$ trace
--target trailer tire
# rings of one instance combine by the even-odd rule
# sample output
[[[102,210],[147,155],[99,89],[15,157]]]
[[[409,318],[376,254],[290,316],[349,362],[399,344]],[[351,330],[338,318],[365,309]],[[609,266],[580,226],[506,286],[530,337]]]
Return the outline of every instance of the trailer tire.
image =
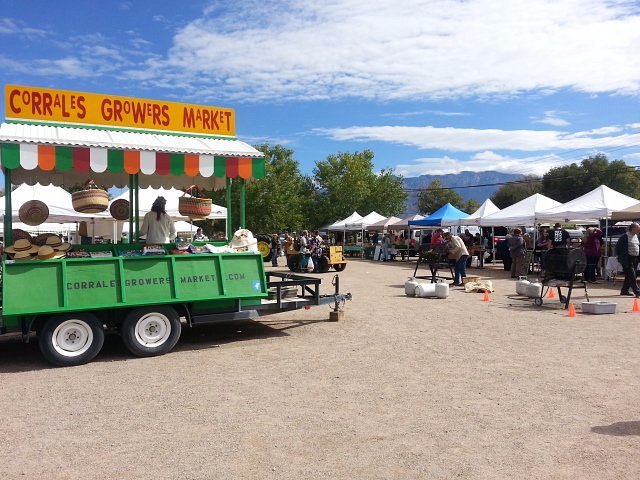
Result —
[[[327,273],[330,269],[329,259],[325,256],[323,255],[317,259],[318,264],[317,267],[317,271],[320,273]]]
[[[299,258],[299,254],[294,254],[290,255],[287,255],[287,266],[291,272],[298,272],[300,268]]]
[[[104,343],[104,332],[103,325],[94,314],[84,312],[82,313],[72,313],[55,315],[46,320],[43,326],[38,333],[38,342],[42,354],[47,361],[58,366],[73,366],[88,363],[98,355]]]
[[[337,263],[339,264],[334,264],[333,267],[337,272],[339,272],[343,271],[346,267],[346,263]]]
[[[125,347],[134,355],[143,357],[158,356],[169,352],[176,345],[181,333],[181,325],[179,316],[173,308],[166,306],[136,308],[128,313],[121,327],[121,334]]]

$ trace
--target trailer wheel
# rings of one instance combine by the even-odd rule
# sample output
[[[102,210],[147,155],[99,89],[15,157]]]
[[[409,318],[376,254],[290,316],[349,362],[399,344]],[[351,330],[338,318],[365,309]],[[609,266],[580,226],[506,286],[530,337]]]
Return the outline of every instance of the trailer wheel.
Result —
[[[50,317],[44,324],[38,335],[39,346],[43,356],[49,362],[58,366],[73,366],[88,363],[100,352],[104,342],[104,330],[102,324],[94,314],[86,313],[79,313],[61,314]]]
[[[163,355],[171,350],[177,342],[181,333],[181,324],[178,314],[173,308],[165,306],[136,308],[127,315],[121,327],[121,335],[126,348],[134,355],[143,357]]]
[[[328,272],[330,268],[329,259],[325,256],[323,255],[317,259],[318,263],[317,267],[317,271],[320,273],[326,273]]]
[[[297,254],[293,254],[291,255],[287,255],[287,267],[293,272],[298,272],[299,270],[299,255]]]
[[[534,300],[534,304],[539,307],[543,305],[543,299],[540,297],[535,297]]]
[[[337,272],[339,272],[343,271],[346,267],[346,263],[337,263],[339,264],[334,264],[333,267]]]

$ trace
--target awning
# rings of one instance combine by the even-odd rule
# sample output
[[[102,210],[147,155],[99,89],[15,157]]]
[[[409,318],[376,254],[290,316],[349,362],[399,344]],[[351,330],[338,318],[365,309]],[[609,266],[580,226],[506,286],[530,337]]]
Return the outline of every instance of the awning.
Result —
[[[207,189],[219,188],[225,185],[226,178],[256,179],[265,177],[265,162],[263,154],[249,145],[234,138],[221,138],[126,131],[105,129],[75,128],[14,123],[3,123],[0,127],[0,166],[12,170],[12,183],[68,185],[80,185],[91,177],[100,185],[123,187],[128,184],[130,174],[139,174],[140,187],[183,187],[194,184]]]

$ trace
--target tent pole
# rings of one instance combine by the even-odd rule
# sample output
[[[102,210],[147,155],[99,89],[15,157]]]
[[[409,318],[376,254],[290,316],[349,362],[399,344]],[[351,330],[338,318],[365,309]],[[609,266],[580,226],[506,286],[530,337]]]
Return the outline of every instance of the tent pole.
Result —
[[[3,221],[4,229],[4,246],[13,245],[12,224],[12,204],[11,199],[12,195],[11,184],[11,170],[5,167],[1,170],[3,170],[5,182],[4,181],[5,187],[5,213]]]

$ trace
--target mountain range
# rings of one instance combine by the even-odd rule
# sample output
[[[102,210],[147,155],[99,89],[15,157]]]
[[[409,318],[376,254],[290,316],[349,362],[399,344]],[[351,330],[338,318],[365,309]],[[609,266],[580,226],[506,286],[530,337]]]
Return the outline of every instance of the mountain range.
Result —
[[[492,195],[506,182],[511,182],[522,178],[523,174],[511,174],[494,171],[475,172],[473,171],[464,171],[457,174],[435,175],[423,175],[416,177],[404,177],[404,187],[409,194],[405,202],[405,212],[410,213],[415,213],[419,211],[417,205],[418,195],[418,191],[425,188],[434,180],[439,179],[444,187],[457,187],[453,189],[465,200],[472,199],[476,200],[480,204]]]

